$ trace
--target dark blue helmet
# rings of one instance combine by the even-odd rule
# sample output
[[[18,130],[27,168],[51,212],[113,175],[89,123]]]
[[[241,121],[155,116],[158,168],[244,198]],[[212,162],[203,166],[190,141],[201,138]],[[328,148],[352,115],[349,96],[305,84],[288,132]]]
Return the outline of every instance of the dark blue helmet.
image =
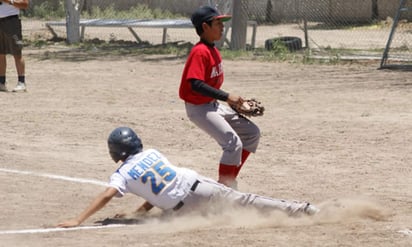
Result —
[[[125,160],[131,155],[136,154],[142,151],[143,147],[141,140],[131,128],[127,127],[118,127],[112,131],[108,138],[108,144],[109,152],[111,157],[116,163],[120,160]]]

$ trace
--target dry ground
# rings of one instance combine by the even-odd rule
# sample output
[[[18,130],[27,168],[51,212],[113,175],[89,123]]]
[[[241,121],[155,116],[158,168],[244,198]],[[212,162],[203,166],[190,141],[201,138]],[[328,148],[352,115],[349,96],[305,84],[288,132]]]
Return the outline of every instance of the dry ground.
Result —
[[[289,246],[412,246],[412,237],[399,231],[412,229],[412,167],[411,138],[412,122],[412,80],[409,72],[377,70],[378,64],[310,65],[249,61],[224,61],[226,80],[223,89],[248,97],[256,97],[266,105],[265,116],[254,119],[261,129],[262,137],[258,152],[250,158],[241,172],[239,180],[240,190],[281,198],[308,200],[320,206],[322,210],[316,217],[290,219],[277,214],[264,218],[252,212],[227,212],[222,216],[196,216],[180,218],[165,222],[159,220],[156,211],[146,224],[112,228],[33,233],[9,232],[16,230],[53,228],[58,222],[77,215],[103,187],[98,185],[79,182],[81,178],[105,182],[110,174],[116,169],[107,152],[106,139],[110,131],[117,126],[126,125],[134,128],[143,139],[145,147],[155,147],[167,155],[173,163],[192,168],[205,175],[216,178],[217,162],[221,153],[216,143],[192,124],[186,117],[183,104],[176,95],[184,60],[147,57],[104,57],[80,61],[71,59],[39,59],[37,55],[47,50],[26,49],[28,92],[23,94],[1,93],[2,110],[0,114],[0,171],[1,201],[0,246]],[[118,212],[132,211],[142,200],[128,195],[125,199],[116,199],[83,224],[89,226]],[[10,56],[8,67],[9,88],[14,86],[15,70]],[[79,179],[70,182],[51,174]]]

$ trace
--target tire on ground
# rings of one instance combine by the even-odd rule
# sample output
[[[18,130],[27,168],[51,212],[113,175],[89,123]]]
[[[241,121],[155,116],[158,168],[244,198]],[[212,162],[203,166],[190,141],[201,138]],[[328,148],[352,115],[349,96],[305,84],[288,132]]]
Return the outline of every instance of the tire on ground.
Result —
[[[302,49],[302,40],[298,37],[288,36],[284,36],[286,37],[280,37],[268,39],[265,42],[265,48],[270,51],[271,50],[273,50],[277,43],[278,44],[282,44],[290,51],[296,51]]]

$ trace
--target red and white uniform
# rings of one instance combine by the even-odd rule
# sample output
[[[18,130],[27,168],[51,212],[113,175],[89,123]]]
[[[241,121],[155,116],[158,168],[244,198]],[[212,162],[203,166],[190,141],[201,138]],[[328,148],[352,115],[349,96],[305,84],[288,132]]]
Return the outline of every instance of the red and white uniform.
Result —
[[[220,90],[223,83],[224,78],[222,62],[221,56],[217,48],[214,46],[207,45],[202,42],[198,42],[192,49],[187,60],[185,68],[183,72],[182,79],[180,86],[179,93],[180,98],[189,103],[197,105],[209,103],[215,100],[215,99],[201,95],[191,89],[190,79],[198,79],[203,81],[210,86]]]
[[[223,86],[224,74],[221,56],[217,48],[213,45],[200,41],[192,49],[186,62],[182,76],[179,91],[180,98],[185,101],[185,106],[187,115],[190,120],[216,140],[218,144],[222,147],[223,153],[220,160],[221,164],[233,166],[240,166],[243,149],[252,153],[256,152],[260,137],[260,130],[253,122],[246,118],[242,117],[230,107],[226,104],[222,104],[217,100],[213,98],[205,96],[193,90],[191,86],[190,80],[195,79],[200,80],[212,87],[219,89]]]

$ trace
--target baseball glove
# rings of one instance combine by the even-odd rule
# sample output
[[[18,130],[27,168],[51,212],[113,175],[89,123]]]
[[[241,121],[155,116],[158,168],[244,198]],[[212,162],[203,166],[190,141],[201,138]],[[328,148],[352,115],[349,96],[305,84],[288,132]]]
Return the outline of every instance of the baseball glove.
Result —
[[[251,99],[244,100],[244,103],[240,106],[232,106],[233,109],[240,114],[246,116],[246,117],[250,117],[263,116],[264,112],[264,108],[265,109],[261,102],[256,100],[256,99],[253,98]]]

